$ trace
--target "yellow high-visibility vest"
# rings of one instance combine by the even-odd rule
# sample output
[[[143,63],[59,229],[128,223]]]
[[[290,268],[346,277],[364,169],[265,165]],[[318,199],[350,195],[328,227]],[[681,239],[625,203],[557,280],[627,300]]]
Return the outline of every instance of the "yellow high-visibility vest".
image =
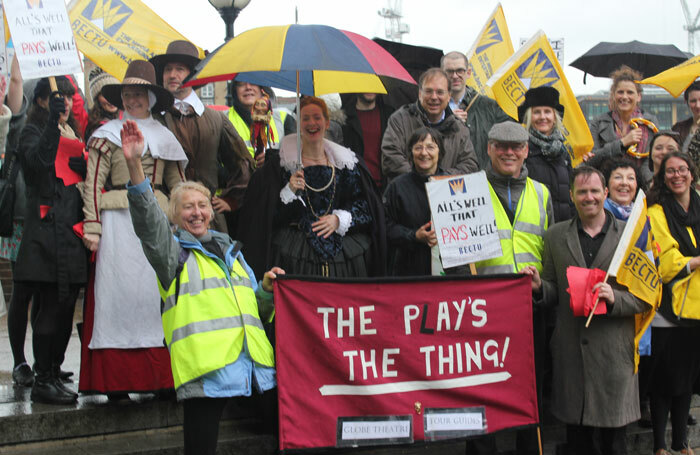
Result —
[[[159,282],[159,289],[163,304],[162,321],[166,344],[170,353],[174,384],[176,388],[207,373],[220,369],[236,361],[242,351],[244,341],[252,359],[261,366],[274,367],[273,349],[265,334],[258,310],[257,300],[248,274],[239,261],[235,260],[228,274],[222,268],[223,263],[213,259],[197,250],[192,249],[182,268],[179,280],[174,279],[166,291]]]
[[[255,150],[253,144],[251,143],[250,128],[236,111],[235,108],[231,107],[228,113],[228,117],[241,138],[242,138],[252,156],[255,156]],[[270,127],[274,136],[274,141],[268,145],[271,148],[279,148],[279,144],[284,134],[284,124],[287,114],[287,112],[279,110],[274,110],[270,123]]]
[[[544,236],[549,224],[546,208],[550,197],[548,189],[542,183],[527,178],[525,187],[520,197],[512,225],[496,193],[489,182],[489,190],[494,210],[496,223],[502,250],[502,256],[483,261],[479,261],[475,265],[478,275],[502,273],[517,273],[527,266],[532,265],[542,272],[542,257],[544,246]]]

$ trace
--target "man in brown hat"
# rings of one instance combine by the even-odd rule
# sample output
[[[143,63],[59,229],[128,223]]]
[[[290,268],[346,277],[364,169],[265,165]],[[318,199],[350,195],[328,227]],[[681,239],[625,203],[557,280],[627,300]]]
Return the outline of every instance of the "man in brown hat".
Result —
[[[170,43],[165,54],[158,55],[150,59],[156,70],[157,82],[171,93],[175,97],[174,105],[162,114],[162,120],[178,139],[187,155],[189,163],[185,172],[187,180],[201,181],[213,194],[212,205],[216,213],[212,226],[217,231],[228,232],[223,214],[237,210],[246,188],[252,169],[252,159],[245,144],[224,114],[204,106],[191,87],[183,87],[182,83],[200,61],[197,49],[192,43],[182,40],[177,40]]]

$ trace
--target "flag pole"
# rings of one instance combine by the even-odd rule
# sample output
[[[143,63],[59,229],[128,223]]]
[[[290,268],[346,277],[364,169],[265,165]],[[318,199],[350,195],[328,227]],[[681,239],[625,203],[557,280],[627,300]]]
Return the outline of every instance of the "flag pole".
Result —
[[[599,303],[600,298],[598,297],[597,297],[593,306],[593,307],[590,312],[588,318],[586,322],[585,327],[588,328],[592,319],[596,309]],[[609,275],[609,271],[608,271],[605,276],[603,283],[606,283],[608,279]]]

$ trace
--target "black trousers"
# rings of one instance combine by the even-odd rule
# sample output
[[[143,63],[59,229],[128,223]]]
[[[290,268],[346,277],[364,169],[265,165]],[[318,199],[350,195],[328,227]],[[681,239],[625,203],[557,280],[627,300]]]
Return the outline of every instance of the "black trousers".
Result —
[[[567,436],[566,455],[626,455],[626,427],[612,428],[601,428],[579,425],[567,425]]]
[[[34,298],[34,304],[36,308],[33,312],[32,324],[33,334],[33,348],[37,373],[45,373],[60,366],[63,362],[71,333],[75,304],[82,285],[71,284],[64,296],[59,297],[58,285],[54,283],[36,283],[32,285],[35,291]]]
[[[218,440],[219,424],[226,405],[231,398],[192,398],[183,400],[184,419],[183,424],[185,455],[215,455]],[[262,431],[277,435],[278,431],[277,394],[277,388],[265,392],[261,395],[242,399],[253,399],[257,405],[256,409],[263,421]]]
[[[18,282],[13,282],[13,290],[8,310],[7,322],[8,328],[8,335],[14,361],[14,367],[26,362],[24,351],[25,342],[28,320],[28,311],[30,302],[34,292],[34,287],[26,283]],[[36,305],[32,305],[32,321],[36,316]],[[14,274],[15,262],[10,263]]]

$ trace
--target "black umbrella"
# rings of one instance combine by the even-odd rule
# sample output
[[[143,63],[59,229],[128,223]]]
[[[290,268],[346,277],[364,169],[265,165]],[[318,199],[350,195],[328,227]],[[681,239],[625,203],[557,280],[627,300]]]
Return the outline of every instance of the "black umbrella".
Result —
[[[607,77],[622,65],[626,65],[640,72],[645,77],[650,77],[679,64],[688,59],[686,55],[674,45],[653,44],[636,41],[624,43],[601,42],[569,65],[584,71],[584,84],[587,73],[597,77]]]

